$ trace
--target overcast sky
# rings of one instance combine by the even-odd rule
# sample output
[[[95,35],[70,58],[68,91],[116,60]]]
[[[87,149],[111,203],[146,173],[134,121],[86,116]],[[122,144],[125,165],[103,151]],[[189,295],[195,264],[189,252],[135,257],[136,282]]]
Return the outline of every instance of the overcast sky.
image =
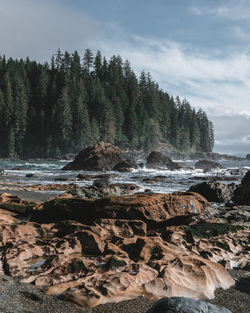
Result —
[[[163,90],[174,96],[178,95],[182,98],[186,98],[192,106],[203,108],[214,123],[216,140],[215,151],[235,154],[250,153],[250,0],[244,0],[58,0],[0,0],[0,54],[9,57],[19,58],[28,56],[39,61],[50,60],[52,54],[59,48],[72,52],[76,49],[82,56],[86,48],[90,48],[94,51],[101,50],[102,54],[108,57],[114,54],[120,54],[124,59],[128,59],[138,75],[141,70],[149,71]]]

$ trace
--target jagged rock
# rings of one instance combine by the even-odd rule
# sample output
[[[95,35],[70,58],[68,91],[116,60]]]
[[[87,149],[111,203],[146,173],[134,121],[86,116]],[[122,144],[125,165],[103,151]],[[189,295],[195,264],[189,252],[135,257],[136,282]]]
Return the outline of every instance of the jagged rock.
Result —
[[[41,175],[38,173],[29,173],[25,175],[25,177],[30,178],[34,177],[38,177]]]
[[[200,161],[196,162],[195,167],[197,169],[201,169],[205,170],[210,169],[223,168],[223,166],[219,163],[214,161],[208,160],[198,160]]]
[[[89,171],[106,170],[110,170],[117,164],[123,161],[122,151],[117,147],[108,143],[100,142],[92,146],[87,148],[83,150],[76,156],[74,161],[68,164],[61,169],[66,170],[84,170]]]
[[[237,187],[234,193],[233,199],[232,199],[235,203],[240,204],[246,205],[250,205],[250,171],[248,171],[243,178],[240,185]]]
[[[176,163],[174,162],[169,158],[161,153],[156,151],[152,151],[148,156],[146,166],[149,168],[154,168],[158,169],[159,168],[163,168],[173,170],[178,169],[181,167]]]
[[[250,160],[250,154],[247,154],[245,158],[247,159],[245,160]]]
[[[134,161],[128,159],[126,160],[125,160],[115,165],[113,169],[114,171],[125,172],[131,172],[133,168],[134,169],[138,169],[139,168],[138,164]]]
[[[204,197],[210,202],[219,202],[221,203],[230,201],[232,198],[235,190],[237,186],[234,184],[227,185],[216,181],[209,181],[211,182],[207,182],[199,183],[190,187],[189,191],[196,192],[200,194]]]
[[[155,303],[153,306],[147,313],[202,313],[200,312],[209,313],[232,313],[228,309],[220,307],[217,306],[206,302],[188,298],[182,297],[173,297],[171,298],[164,298]]]

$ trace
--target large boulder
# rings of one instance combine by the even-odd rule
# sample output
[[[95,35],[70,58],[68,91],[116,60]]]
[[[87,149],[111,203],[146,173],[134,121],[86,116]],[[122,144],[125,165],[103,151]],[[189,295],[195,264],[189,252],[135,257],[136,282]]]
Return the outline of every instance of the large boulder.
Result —
[[[164,298],[155,303],[153,306],[147,313],[199,313],[203,312],[206,313],[232,313],[228,309],[221,307],[202,301],[201,301],[194,299],[182,297],[173,297],[171,298]]]
[[[250,171],[248,171],[243,178],[240,185],[236,189],[234,193],[233,200],[235,202],[238,204],[250,205]]]
[[[223,168],[223,166],[219,163],[214,161],[208,160],[198,160],[200,161],[196,162],[195,167],[197,169],[201,169],[205,170],[210,169]]]
[[[175,195],[165,194],[136,194],[125,196],[115,196],[94,200],[90,199],[68,198],[56,198],[42,204],[37,210],[33,211],[33,217],[40,222],[54,222],[69,219],[88,224],[100,218],[109,218],[133,220],[141,220],[147,222],[152,227],[163,224],[169,219],[177,218],[181,219],[190,216],[198,215],[203,211],[205,207],[209,205],[207,201],[200,195],[193,193],[179,193]]]
[[[115,165],[123,161],[122,151],[117,147],[108,143],[100,142],[92,146],[87,148],[83,150],[76,156],[74,161],[71,162],[61,169],[66,170],[82,170],[89,171],[108,170],[112,170]]]
[[[154,151],[153,151],[148,155],[147,159],[147,163],[146,164],[147,168],[153,168],[157,169],[164,168],[171,170],[179,169],[180,168],[179,164],[178,164],[174,162],[169,158],[160,152]]]
[[[213,180],[208,182],[199,183],[190,187],[189,191],[195,192],[200,194],[208,200],[208,201],[213,202],[217,202],[222,203],[230,201],[232,199],[234,192],[236,188],[236,185],[232,183],[233,184],[227,185]]]

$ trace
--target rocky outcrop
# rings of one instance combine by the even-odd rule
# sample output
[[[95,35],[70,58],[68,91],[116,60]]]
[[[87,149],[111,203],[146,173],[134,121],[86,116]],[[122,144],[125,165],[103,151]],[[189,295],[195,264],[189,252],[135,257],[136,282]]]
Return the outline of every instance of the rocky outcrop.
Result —
[[[139,168],[138,164],[134,161],[128,159],[126,160],[125,160],[115,165],[113,169],[114,171],[123,172],[131,172],[133,168],[134,169],[138,169]]]
[[[152,151],[148,156],[147,159],[146,167],[149,168],[153,168],[158,169],[163,168],[171,170],[179,169],[181,167],[176,163],[174,162],[169,158],[161,153],[156,151]]]
[[[238,204],[250,205],[250,171],[248,171],[243,178],[240,185],[237,187],[234,193],[233,200],[235,202]]]
[[[54,222],[69,219],[84,223],[90,223],[99,218],[108,218],[140,220],[145,221],[150,224],[154,224],[165,221],[172,218],[191,216],[197,215],[202,212],[208,203],[203,197],[197,194],[187,193],[180,193],[176,195],[164,194],[135,194],[126,196],[114,197],[109,197],[98,200],[71,198],[56,198],[41,205],[38,210],[33,212],[34,217],[37,221],[50,222]]]
[[[195,192],[200,194],[204,197],[210,202],[217,202],[222,203],[227,202],[231,200],[234,194],[234,192],[237,186],[233,183],[228,185],[215,181],[209,181],[211,182],[207,182],[199,183],[190,187],[189,191]]]
[[[214,161],[208,160],[199,160],[199,161],[195,163],[195,168],[197,169],[201,169],[206,170],[210,169],[223,168],[223,166],[219,163]]]
[[[195,298],[212,298],[216,288],[226,289],[235,283],[220,262],[229,268],[235,264],[240,267],[246,266],[249,258],[248,243],[249,229],[235,224],[232,215],[236,210],[229,215],[217,216],[221,210],[211,208],[206,200],[198,194],[177,192],[173,195],[163,194],[139,194],[95,200],[70,198],[65,195],[33,207],[33,214],[26,216],[6,211],[0,213],[0,273],[17,277],[21,281],[42,287],[49,295],[60,295],[82,306],[93,307],[103,303],[119,301],[140,296],[152,299],[164,297],[183,296]],[[6,201],[3,195],[0,201]],[[1,214],[6,215],[1,220]]]
[[[71,162],[61,169],[66,170],[86,170],[84,171],[112,170],[115,165],[123,161],[122,151],[117,147],[108,143],[100,142],[93,146],[85,149],[80,152],[75,158],[73,162]]]
[[[211,313],[232,313],[228,309],[220,307],[217,306],[206,302],[188,298],[182,297],[173,297],[171,298],[164,298],[155,303],[153,306],[147,313],[198,313],[202,312]]]

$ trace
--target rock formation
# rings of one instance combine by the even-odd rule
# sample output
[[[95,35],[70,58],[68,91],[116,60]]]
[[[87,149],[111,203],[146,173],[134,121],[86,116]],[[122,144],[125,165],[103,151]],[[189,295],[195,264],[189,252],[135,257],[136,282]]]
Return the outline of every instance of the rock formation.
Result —
[[[236,185],[234,184],[227,185],[222,183],[217,182],[212,180],[213,181],[207,182],[199,183],[190,187],[189,191],[195,192],[200,194],[208,200],[208,201],[213,202],[217,202],[222,203],[227,202],[231,200],[234,194],[235,188],[236,190]]]
[[[243,178],[240,185],[236,189],[234,193],[233,201],[234,201],[239,204],[250,205],[250,171],[248,171]]]
[[[125,172],[131,172],[133,168],[134,169],[138,169],[139,168],[138,164],[134,161],[128,159],[126,160],[125,160],[115,165],[113,169],[114,171]]]
[[[182,297],[174,297],[170,298],[165,298],[160,300],[156,303],[153,306],[147,313],[198,313],[202,312],[207,313],[232,313],[229,310],[209,303],[193,299]]]
[[[122,151],[117,147],[108,143],[100,142],[93,146],[85,149],[80,152],[75,158],[75,160],[66,165],[62,170],[86,170],[84,171],[112,170],[115,165],[123,161]]]
[[[208,160],[198,160],[200,161],[196,162],[195,167],[197,169],[201,169],[205,170],[210,169],[223,168],[223,166],[219,163],[214,161]]]
[[[181,167],[176,163],[171,160],[171,159],[161,153],[162,152],[153,151],[148,155],[147,159],[147,163],[146,164],[147,168],[152,168],[159,169],[163,168],[171,170],[179,169]]]
[[[11,202],[11,196],[0,195],[0,247],[0,273],[17,277],[21,281],[45,288],[47,294],[62,295],[80,305],[91,307],[108,302],[115,302],[140,296],[152,299],[164,297],[183,296],[202,299],[213,297],[216,288],[227,288],[233,285],[234,281],[220,263],[229,268],[235,264],[243,268],[248,262],[248,242],[249,228],[236,224],[237,216],[233,219],[236,209],[229,214],[225,208],[224,214],[220,215],[220,210],[212,208],[203,197],[195,193],[185,193],[177,192],[173,194],[136,194],[127,196],[111,197],[96,200],[75,198],[64,195],[39,205],[26,202],[26,206],[32,207],[24,215],[18,210],[11,213],[4,205]],[[13,202],[22,205],[22,200],[14,197]]]

